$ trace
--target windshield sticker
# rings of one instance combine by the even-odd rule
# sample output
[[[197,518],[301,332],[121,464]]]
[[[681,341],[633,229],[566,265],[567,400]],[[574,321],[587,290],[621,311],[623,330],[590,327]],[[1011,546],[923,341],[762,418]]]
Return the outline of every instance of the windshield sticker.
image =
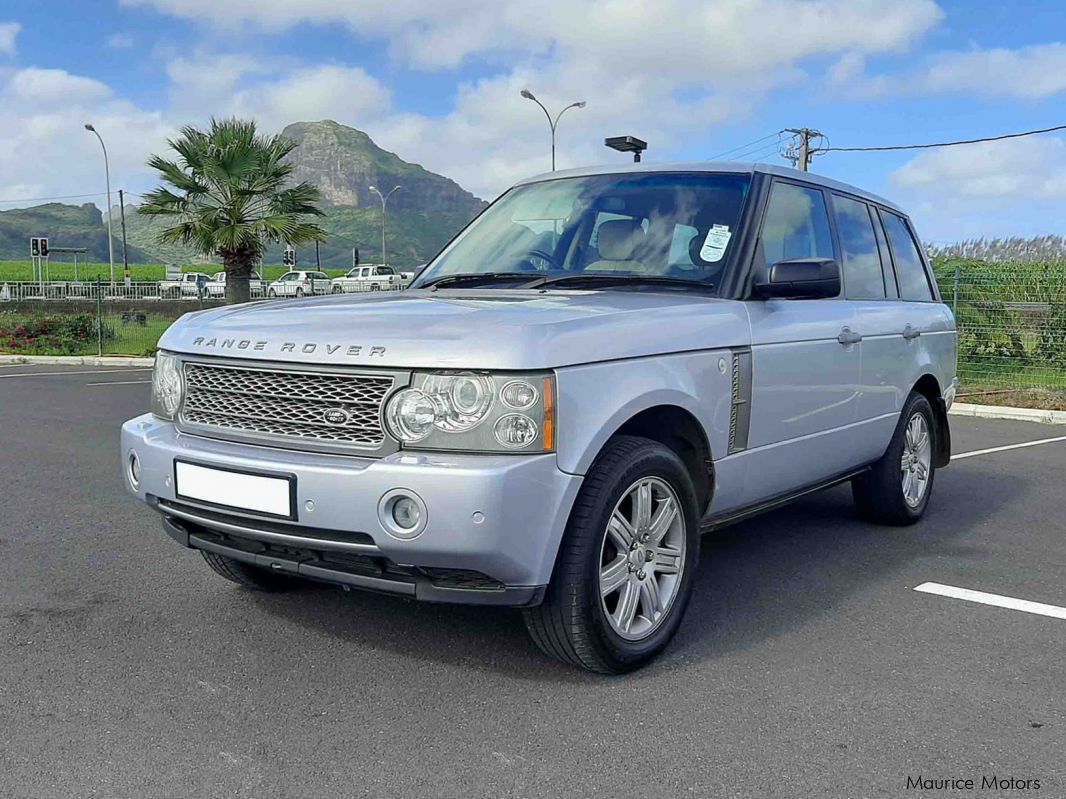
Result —
[[[727,225],[715,224],[708,232],[700,251],[700,257],[703,261],[712,263],[721,260],[731,237],[731,231]]]

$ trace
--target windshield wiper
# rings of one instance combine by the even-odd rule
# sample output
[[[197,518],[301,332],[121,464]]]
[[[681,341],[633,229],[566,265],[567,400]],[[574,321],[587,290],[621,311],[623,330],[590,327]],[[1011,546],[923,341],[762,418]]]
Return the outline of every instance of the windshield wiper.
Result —
[[[524,272],[485,272],[481,273],[462,273],[446,275],[431,279],[422,284],[417,288],[431,288],[436,289],[443,286],[464,283],[491,282],[501,280],[509,280],[520,279],[527,282],[537,279],[535,274]]]
[[[699,288],[705,290],[711,290],[715,288],[714,284],[699,280],[656,275],[608,274],[598,274],[579,273],[575,274],[544,278],[538,282],[533,283],[525,288],[539,289],[549,286],[554,286],[578,284],[585,282],[599,284],[619,283],[626,284],[640,284],[670,286],[681,288]]]

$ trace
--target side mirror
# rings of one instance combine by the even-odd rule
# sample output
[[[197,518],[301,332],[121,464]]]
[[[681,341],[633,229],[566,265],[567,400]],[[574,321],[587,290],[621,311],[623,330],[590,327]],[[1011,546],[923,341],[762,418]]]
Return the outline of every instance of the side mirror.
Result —
[[[778,298],[802,299],[829,298],[839,296],[841,289],[840,267],[835,260],[820,258],[805,258],[777,262],[769,267],[766,281],[754,284],[754,295],[765,299]]]

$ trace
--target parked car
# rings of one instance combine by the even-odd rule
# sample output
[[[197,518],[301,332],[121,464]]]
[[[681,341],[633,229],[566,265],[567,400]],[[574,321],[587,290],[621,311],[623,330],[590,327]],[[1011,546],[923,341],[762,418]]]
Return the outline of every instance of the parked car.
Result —
[[[169,280],[159,281],[160,294],[165,297],[195,298],[206,292],[206,288],[211,279],[207,274],[200,272],[185,272],[176,280]]]
[[[219,575],[252,589],[280,590],[307,579],[437,601],[521,606],[532,639],[549,655],[592,671],[624,673],[661,653],[680,625],[698,573],[701,534],[846,481],[863,516],[893,525],[915,524],[927,511],[937,470],[950,462],[949,408],[956,393],[956,329],[907,214],[889,201],[845,183],[777,166],[702,163],[577,170],[534,177],[509,190],[454,239],[408,290],[310,301],[288,311],[264,305],[206,311],[180,319],[163,334],[154,372],[151,411],[122,427],[126,488],[161,514],[168,535],[200,553]],[[540,219],[550,207],[558,218],[545,225]]]
[[[222,298],[225,296],[226,278],[226,274],[224,270],[213,274],[205,287],[206,295],[212,298]],[[250,276],[249,284],[250,290],[250,296],[254,298],[264,296],[266,283],[262,278],[259,272],[253,271]]]
[[[331,293],[332,284],[329,278],[324,272],[316,271],[289,271],[268,285],[267,297],[280,297],[291,296],[298,297],[327,294]]]
[[[414,274],[410,272],[395,272],[391,266],[364,265],[351,269],[342,277],[332,279],[332,294],[370,291],[393,290],[399,290],[409,285]]]

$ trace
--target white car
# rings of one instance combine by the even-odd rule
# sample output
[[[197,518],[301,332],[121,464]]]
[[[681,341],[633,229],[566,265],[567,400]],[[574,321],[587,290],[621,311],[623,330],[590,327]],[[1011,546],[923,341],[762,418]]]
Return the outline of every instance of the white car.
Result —
[[[276,297],[293,296],[297,297],[329,294],[331,290],[331,280],[324,272],[316,271],[291,271],[284,274],[278,279],[269,284],[266,295],[271,298]]]
[[[333,294],[373,291],[401,290],[409,285],[413,277],[413,272],[395,272],[392,267],[385,266],[365,265],[350,269],[343,277],[332,279],[332,290]]]
[[[214,274],[205,286],[205,294],[212,298],[222,298],[225,296],[226,274],[223,270]],[[253,271],[250,276],[250,295],[253,297],[263,297],[266,284],[258,272]]]
[[[184,298],[194,298],[200,295],[201,289],[209,283],[211,278],[207,274],[199,272],[186,272],[181,275],[179,279],[160,281],[160,293],[165,297],[180,296]]]

